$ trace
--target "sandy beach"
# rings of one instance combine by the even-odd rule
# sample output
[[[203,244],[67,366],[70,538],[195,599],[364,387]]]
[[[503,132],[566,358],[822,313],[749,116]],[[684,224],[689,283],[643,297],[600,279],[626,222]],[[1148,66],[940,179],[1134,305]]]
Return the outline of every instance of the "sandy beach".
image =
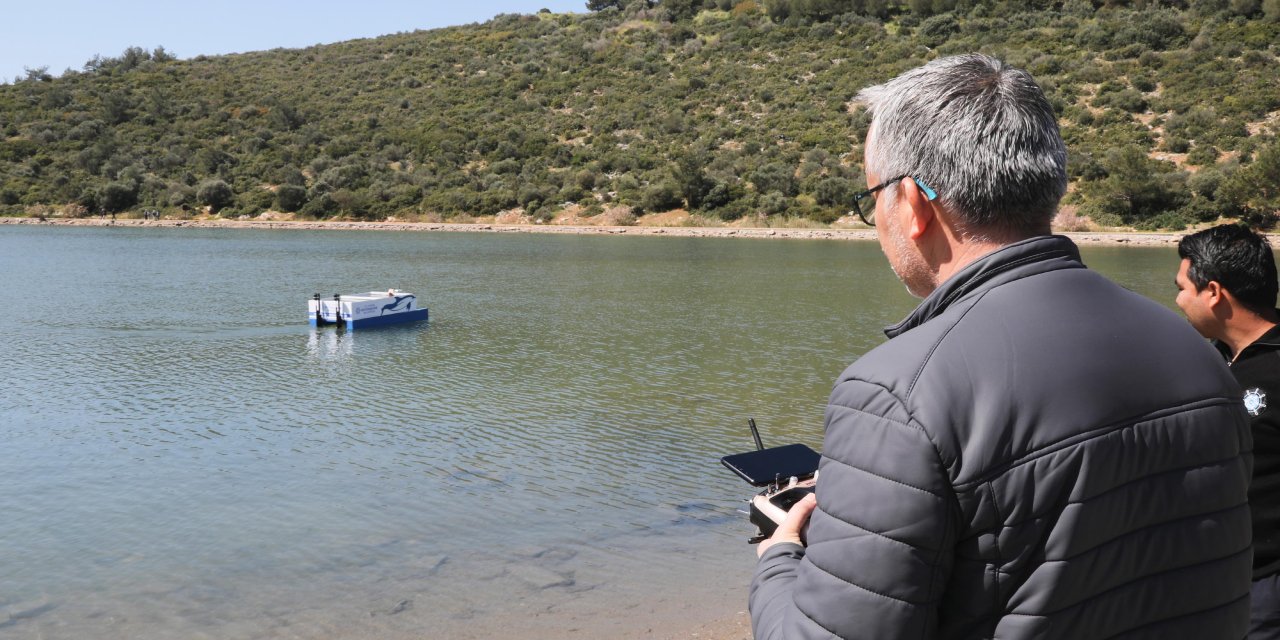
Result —
[[[484,223],[313,221],[272,220],[177,219],[145,220],[130,218],[46,218],[0,217],[0,224],[110,227],[115,226],[171,228],[216,228],[278,230],[330,230],[353,231],[533,233],[589,235],[818,239],[871,241],[876,239],[874,230],[849,228],[733,227],[660,226],[654,225],[612,226],[552,224],[512,224]],[[1186,232],[1060,232],[1080,245],[1174,246]]]

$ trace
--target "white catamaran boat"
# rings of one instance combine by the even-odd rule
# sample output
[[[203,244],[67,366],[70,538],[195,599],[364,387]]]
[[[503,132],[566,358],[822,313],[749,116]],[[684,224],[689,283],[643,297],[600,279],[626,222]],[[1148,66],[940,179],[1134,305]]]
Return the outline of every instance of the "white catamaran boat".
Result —
[[[332,299],[323,299],[316,293],[308,303],[308,316],[311,327],[332,324],[345,324],[347,329],[362,328],[408,322],[428,320],[428,309],[419,307],[414,294],[394,289],[387,291],[345,295],[335,294]]]

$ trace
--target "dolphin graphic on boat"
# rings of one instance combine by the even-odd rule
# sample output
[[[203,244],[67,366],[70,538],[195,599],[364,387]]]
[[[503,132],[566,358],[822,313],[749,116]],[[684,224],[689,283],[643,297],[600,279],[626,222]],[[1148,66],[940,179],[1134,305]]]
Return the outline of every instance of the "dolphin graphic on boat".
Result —
[[[382,306],[380,316],[385,314],[389,311],[396,312],[411,309],[415,296],[411,294],[406,294],[406,295],[394,297],[394,301],[388,304]],[[400,305],[407,301],[407,304],[404,309],[399,309]]]

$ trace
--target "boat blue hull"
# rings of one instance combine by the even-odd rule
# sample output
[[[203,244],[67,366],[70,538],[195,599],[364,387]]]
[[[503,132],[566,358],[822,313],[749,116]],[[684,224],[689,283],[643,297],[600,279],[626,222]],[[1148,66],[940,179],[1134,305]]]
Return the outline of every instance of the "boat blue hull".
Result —
[[[427,321],[429,316],[427,308],[421,308],[410,311],[388,315],[354,320],[349,320],[345,321],[347,329],[365,328],[410,322],[421,321]]]

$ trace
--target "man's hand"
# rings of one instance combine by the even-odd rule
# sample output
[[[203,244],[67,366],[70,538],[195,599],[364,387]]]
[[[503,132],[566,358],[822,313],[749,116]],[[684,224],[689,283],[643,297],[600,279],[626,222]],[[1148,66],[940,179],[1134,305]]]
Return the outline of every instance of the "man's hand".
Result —
[[[777,528],[771,537],[761,542],[757,548],[758,557],[762,556],[766,550],[775,544],[783,542],[790,542],[803,545],[801,531],[807,523],[811,514],[816,507],[816,494],[809,494],[791,507],[787,512],[787,517]]]

